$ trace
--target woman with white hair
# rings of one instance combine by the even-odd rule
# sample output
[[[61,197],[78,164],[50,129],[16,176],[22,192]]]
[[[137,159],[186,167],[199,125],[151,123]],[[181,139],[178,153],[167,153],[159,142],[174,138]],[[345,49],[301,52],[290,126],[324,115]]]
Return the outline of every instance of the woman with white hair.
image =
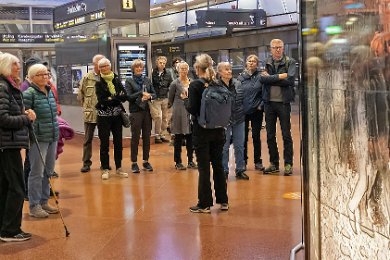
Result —
[[[29,144],[28,127],[35,118],[35,113],[31,110],[25,110],[23,102],[23,98],[17,82],[21,82],[19,77],[21,68],[19,59],[13,55],[8,53],[2,53],[0,56],[0,188],[0,240],[5,242],[24,241],[31,238],[31,234],[21,231],[22,212],[24,200],[24,189],[23,166],[20,150],[29,148]]]
[[[111,62],[106,57],[99,60],[98,65],[100,72],[100,79],[95,85],[97,100],[96,108],[97,110],[97,121],[98,133],[100,141],[100,158],[102,170],[102,174],[101,176],[102,180],[106,180],[110,178],[109,153],[109,142],[110,132],[113,136],[114,152],[114,158],[116,169],[116,174],[121,177],[127,178],[128,174],[122,170],[122,133],[123,131],[121,113],[124,109],[122,103],[127,99],[127,95],[118,75],[112,72],[111,67]]]
[[[28,179],[28,194],[29,200],[30,216],[38,218],[46,218],[50,214],[54,214],[58,213],[58,209],[48,204],[50,193],[49,177],[51,177],[54,171],[59,130],[57,119],[57,107],[54,95],[49,85],[47,84],[50,74],[46,66],[42,64],[36,64],[31,66],[28,72],[28,76],[31,82],[30,87],[23,93],[25,105],[27,109],[33,109],[37,117],[33,125],[33,129],[38,143],[34,142],[31,145],[29,154],[31,170]],[[43,164],[41,154],[44,160],[45,164]]]

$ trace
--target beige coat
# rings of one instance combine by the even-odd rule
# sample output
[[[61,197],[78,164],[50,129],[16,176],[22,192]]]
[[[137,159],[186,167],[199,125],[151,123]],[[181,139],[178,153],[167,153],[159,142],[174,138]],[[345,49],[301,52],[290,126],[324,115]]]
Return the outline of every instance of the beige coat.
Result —
[[[84,75],[81,81],[80,82],[78,96],[78,100],[80,101],[83,108],[84,116],[84,122],[89,123],[96,123],[97,119],[97,113],[96,109],[97,99],[95,89],[95,83],[99,80],[99,76],[95,75],[94,71],[90,71],[88,74]]]

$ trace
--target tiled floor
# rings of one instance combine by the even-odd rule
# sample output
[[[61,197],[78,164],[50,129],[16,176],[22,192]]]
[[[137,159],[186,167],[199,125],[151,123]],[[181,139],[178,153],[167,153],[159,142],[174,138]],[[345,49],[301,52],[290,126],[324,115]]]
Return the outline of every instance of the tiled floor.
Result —
[[[233,172],[229,177],[228,187],[230,207],[229,212],[220,212],[219,205],[213,206],[211,214],[191,214],[187,208],[197,202],[197,170],[175,171],[173,160],[173,147],[166,144],[152,145],[150,161],[155,169],[153,173],[142,172],[138,175],[130,174],[129,178],[123,179],[113,175],[107,182],[100,179],[98,152],[98,142],[94,143],[93,167],[91,173],[81,174],[79,170],[81,166],[82,138],[78,137],[66,143],[64,151],[55,167],[61,178],[53,180],[55,189],[60,192],[59,203],[70,236],[66,238],[63,225],[58,215],[52,215],[47,219],[35,219],[28,216],[28,203],[24,203],[23,230],[33,233],[33,239],[19,243],[0,243],[0,259],[140,259],[288,259],[292,248],[301,242],[301,203],[299,199],[290,199],[300,195],[298,118],[293,116],[293,133],[295,148],[294,176],[288,177],[277,175],[266,176],[253,169],[253,163],[248,166],[249,181],[236,180]],[[123,165],[127,171],[130,167],[129,148],[124,148],[124,158]],[[265,131],[262,131],[264,161],[268,162],[268,155],[265,139]],[[296,259],[303,259],[303,252],[299,252]]]

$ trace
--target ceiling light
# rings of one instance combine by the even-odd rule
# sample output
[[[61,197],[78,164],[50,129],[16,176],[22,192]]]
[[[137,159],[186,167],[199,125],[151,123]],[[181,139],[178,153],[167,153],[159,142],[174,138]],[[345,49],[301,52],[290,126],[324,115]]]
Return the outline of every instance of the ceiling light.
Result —
[[[163,8],[160,6],[156,6],[158,7],[151,8],[150,11],[155,11]]]
[[[180,5],[185,4],[186,1],[187,3],[194,1],[193,0],[189,0],[185,1],[183,0],[184,1],[174,2],[173,5]]]

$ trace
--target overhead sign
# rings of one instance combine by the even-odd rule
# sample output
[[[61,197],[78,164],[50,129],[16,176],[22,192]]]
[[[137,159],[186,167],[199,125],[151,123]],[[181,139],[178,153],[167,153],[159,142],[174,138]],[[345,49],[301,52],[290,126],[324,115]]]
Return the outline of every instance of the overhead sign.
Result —
[[[240,9],[236,10],[230,9],[210,9],[206,10],[199,10],[195,11],[198,27],[225,27],[248,28],[261,28],[266,27],[267,21],[266,12],[262,9],[256,9],[250,10]]]
[[[79,0],[54,8],[53,17],[53,25],[55,30],[65,29],[67,28],[105,18],[105,6],[103,0]]]
[[[87,37],[84,35],[74,35],[52,34],[47,34],[43,33],[39,34],[33,34],[29,33],[23,34],[8,33],[4,34],[0,34],[0,44],[3,43],[27,44],[48,43],[57,43],[67,41],[76,41],[85,40]]]
[[[136,11],[135,6],[134,0],[122,0],[122,11],[130,12],[134,12]]]
[[[90,22],[97,21],[95,20],[100,20],[105,18],[105,11],[103,10],[96,12],[79,17],[74,18],[67,20],[59,22],[53,22],[54,30],[60,30],[68,28],[75,26],[84,24]]]

